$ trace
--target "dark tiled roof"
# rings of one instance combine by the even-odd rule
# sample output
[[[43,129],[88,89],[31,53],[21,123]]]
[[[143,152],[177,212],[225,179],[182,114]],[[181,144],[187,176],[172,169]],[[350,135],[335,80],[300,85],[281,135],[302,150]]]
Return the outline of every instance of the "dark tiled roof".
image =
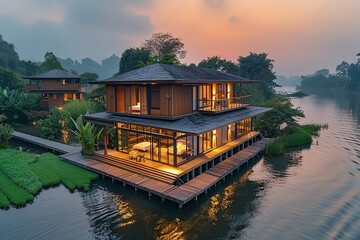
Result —
[[[208,69],[197,67],[182,66],[156,63],[156,64],[149,65],[142,68],[137,69],[121,74],[115,76],[105,80],[95,82],[97,83],[120,82],[134,82],[157,81],[173,81],[196,80],[219,81],[219,80],[238,81],[252,81],[247,79],[234,75],[226,73],[212,69]]]
[[[136,117],[120,116],[105,112],[97,113],[85,116],[88,121],[96,123],[105,122],[117,122],[141,125],[183,132],[195,134],[198,134],[209,131],[218,127],[224,126],[241,120],[246,118],[253,117],[260,114],[264,113],[270,110],[270,108],[251,106],[240,110],[228,112],[220,114],[212,115],[198,113],[176,120],[167,120],[151,119]]]
[[[22,78],[29,79],[72,79],[77,78],[75,79],[80,79],[80,77],[71,73],[62,70],[56,69],[52,69],[52,70],[33,76],[25,76]]]

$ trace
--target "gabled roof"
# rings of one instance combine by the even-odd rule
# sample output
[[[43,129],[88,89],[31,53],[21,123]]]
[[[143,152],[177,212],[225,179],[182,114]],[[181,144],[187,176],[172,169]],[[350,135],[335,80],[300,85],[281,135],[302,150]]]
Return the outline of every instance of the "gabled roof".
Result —
[[[57,69],[52,69],[52,70],[33,76],[25,76],[22,78],[29,79],[75,79],[80,79],[80,77],[69,72]]]
[[[111,126],[115,122],[127,123],[171,130],[195,134],[200,134],[214,129],[223,126],[237,122],[241,120],[259,115],[271,110],[270,108],[260,107],[254,106],[250,106],[243,109],[235,111],[232,111],[215,115],[213,115],[198,113],[175,120],[151,119],[134,116],[125,116],[115,115],[111,113],[104,112],[96,113],[84,116],[87,121],[102,125],[107,125]]]
[[[100,81],[92,82],[97,84],[101,83],[105,84],[114,82],[139,82],[143,83],[148,81],[151,82],[165,82],[169,81],[190,82],[196,81],[197,82],[205,81],[208,82],[225,81],[236,82],[258,82],[251,80],[247,79],[231,74],[212,69],[208,69],[197,67],[183,66],[164,64],[157,63],[155,64],[149,65],[142,68],[136,69],[122,74],[116,75],[111,78]]]

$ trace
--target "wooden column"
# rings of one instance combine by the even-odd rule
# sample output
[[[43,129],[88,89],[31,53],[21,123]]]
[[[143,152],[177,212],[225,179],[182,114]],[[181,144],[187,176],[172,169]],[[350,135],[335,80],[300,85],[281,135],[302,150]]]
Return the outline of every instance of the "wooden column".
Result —
[[[104,130],[104,155],[107,155],[107,144],[108,142],[107,129],[105,125]]]

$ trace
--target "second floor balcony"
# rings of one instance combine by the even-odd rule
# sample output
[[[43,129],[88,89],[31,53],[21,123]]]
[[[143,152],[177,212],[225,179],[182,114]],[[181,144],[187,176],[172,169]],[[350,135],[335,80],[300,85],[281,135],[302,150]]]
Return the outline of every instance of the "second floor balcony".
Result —
[[[236,97],[220,99],[209,100],[207,99],[199,99],[199,111],[206,112],[217,113],[222,112],[229,111],[246,107],[247,106],[251,105],[250,102],[251,95],[242,95]]]

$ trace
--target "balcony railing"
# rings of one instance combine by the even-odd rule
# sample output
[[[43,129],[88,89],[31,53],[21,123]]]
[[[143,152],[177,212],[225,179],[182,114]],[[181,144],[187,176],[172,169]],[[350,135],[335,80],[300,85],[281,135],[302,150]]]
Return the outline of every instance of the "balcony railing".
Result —
[[[250,99],[251,95],[244,95],[236,97],[221,99],[211,100],[203,99],[199,99],[199,109],[200,111],[211,112],[219,112],[228,111],[230,110],[242,108],[250,105]]]

